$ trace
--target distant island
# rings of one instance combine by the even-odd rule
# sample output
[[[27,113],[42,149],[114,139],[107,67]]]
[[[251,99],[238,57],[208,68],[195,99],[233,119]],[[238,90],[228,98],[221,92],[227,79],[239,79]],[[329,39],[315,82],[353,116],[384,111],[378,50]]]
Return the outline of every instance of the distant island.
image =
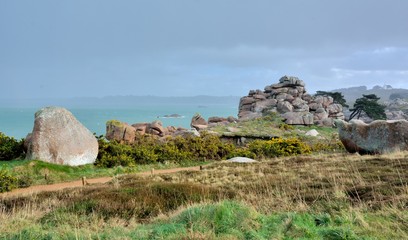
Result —
[[[157,116],[157,118],[185,118],[185,116],[177,114],[171,114],[169,115]]]

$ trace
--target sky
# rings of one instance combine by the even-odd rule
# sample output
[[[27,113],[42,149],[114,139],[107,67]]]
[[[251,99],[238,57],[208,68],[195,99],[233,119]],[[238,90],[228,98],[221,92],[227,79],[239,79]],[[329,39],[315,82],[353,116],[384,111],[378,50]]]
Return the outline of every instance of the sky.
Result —
[[[44,0],[0,0],[0,99],[95,97],[124,95],[189,96],[202,95],[225,96],[244,96],[252,89],[261,89],[278,81],[283,75],[296,76],[305,81],[307,92],[357,86],[391,85],[395,88],[408,88],[408,1],[402,0],[251,0],[73,0],[66,1]]]

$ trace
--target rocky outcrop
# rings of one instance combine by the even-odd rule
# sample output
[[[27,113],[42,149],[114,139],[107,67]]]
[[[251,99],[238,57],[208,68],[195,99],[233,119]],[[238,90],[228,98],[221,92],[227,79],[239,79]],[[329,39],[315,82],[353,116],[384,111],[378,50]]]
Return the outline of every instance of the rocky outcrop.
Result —
[[[137,123],[130,125],[126,123],[115,120],[111,120],[106,123],[106,139],[117,141],[121,143],[125,143],[130,144],[134,143],[137,137],[142,135],[148,134],[159,137],[174,136],[178,136],[197,135],[196,130],[192,131],[184,128],[177,128],[173,126],[164,127],[161,121],[154,121],[151,123]]]
[[[406,100],[397,98],[392,101],[388,103],[387,102],[385,113],[387,117],[388,120],[396,120],[403,119],[408,120],[408,101]]]
[[[352,120],[348,123],[341,120],[336,120],[334,124],[338,127],[340,139],[346,149],[351,153],[359,152],[360,153],[370,153],[368,154],[386,153],[403,150],[408,150],[408,121],[404,120],[380,120],[374,121],[369,124],[367,124],[360,120]]]
[[[228,125],[229,123],[233,123],[238,121],[239,120],[231,116],[227,117],[229,118],[219,117],[212,117],[208,118],[208,127],[212,127],[222,125]]]
[[[147,133],[154,135],[156,135],[162,137],[166,134],[166,131],[164,127],[163,126],[161,121],[154,121],[148,126],[148,130]]]
[[[208,128],[208,124],[206,120],[199,114],[195,114],[192,118],[190,126],[198,131],[203,130]]]
[[[106,139],[110,140],[114,140],[119,142],[122,143],[132,143],[135,141],[136,133],[137,131],[135,127],[129,125],[129,124],[115,120],[111,120],[106,123]]]
[[[320,96],[314,97],[308,94],[306,91],[304,82],[296,77],[283,76],[279,81],[279,83],[270,85],[265,87],[264,91],[258,90],[251,90],[247,96],[241,98],[239,106],[239,111],[238,116],[240,120],[245,120],[257,118],[268,112],[275,112],[281,114],[287,124],[302,125],[312,125],[312,124],[333,126],[333,119],[344,119],[343,109],[341,105],[333,103],[333,98],[325,96]]]
[[[66,109],[57,107],[46,107],[35,113],[35,119],[33,132],[27,136],[26,140],[27,154],[26,158],[30,160],[36,159],[52,163],[76,166],[79,165],[94,163],[98,153],[98,142],[94,135],[85,127]]]

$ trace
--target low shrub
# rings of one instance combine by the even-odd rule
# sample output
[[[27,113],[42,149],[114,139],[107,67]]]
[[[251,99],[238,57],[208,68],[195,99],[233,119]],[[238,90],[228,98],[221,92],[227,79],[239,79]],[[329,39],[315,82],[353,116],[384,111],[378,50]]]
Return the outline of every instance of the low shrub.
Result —
[[[105,167],[124,166],[131,166],[139,164],[146,164],[169,161],[176,162],[192,161],[213,160],[219,160],[224,159],[236,150],[236,146],[230,143],[223,142],[218,136],[203,132],[200,137],[195,136],[179,137],[163,139],[159,139],[151,136],[139,136],[134,144],[123,144],[113,141],[108,141],[102,137],[98,137],[99,147],[99,151],[96,163],[97,166]]]
[[[3,160],[12,160],[17,158],[24,157],[25,153],[24,148],[24,140],[17,140],[12,137],[7,136],[1,132],[0,133],[0,161]]]
[[[42,223],[53,227],[67,223],[67,216],[81,216],[86,221],[93,221],[94,216],[107,220],[113,218],[120,218],[126,221],[133,219],[143,222],[161,214],[166,214],[188,204],[197,203],[205,201],[217,201],[228,195],[216,188],[186,183],[150,183],[146,181],[136,181],[132,183],[125,183],[119,188],[112,186],[108,186],[92,189],[86,189],[80,194],[67,194],[60,193],[56,195],[60,199],[59,206],[43,216],[40,221]],[[42,198],[43,194],[37,197]],[[13,203],[7,203],[12,206]],[[71,221],[77,221],[72,218]]]
[[[11,174],[11,173],[6,170],[0,169],[0,193],[10,191],[16,187],[18,180],[18,179]]]
[[[227,156],[227,160],[228,159],[236,157],[242,157],[253,158],[251,159],[257,158],[256,154],[248,149],[246,148],[235,148],[234,150],[230,152]]]
[[[276,138],[271,140],[266,141],[260,140],[255,140],[249,144],[249,150],[255,154],[259,157],[272,157],[287,156],[303,154],[307,154],[311,152],[310,147],[300,140],[296,138],[290,138],[286,139],[280,138]]]
[[[305,142],[297,138],[278,138],[266,141],[264,140],[256,140],[250,143],[246,146],[240,147],[228,142],[224,142],[217,135],[202,132],[200,137],[194,136],[180,137],[161,139],[141,136],[134,144],[123,144],[113,141],[110,142],[102,138],[99,138],[99,152],[96,163],[97,166],[105,167],[126,166],[135,166],[138,164],[149,164],[157,162],[164,162],[169,161],[178,163],[188,161],[221,160],[234,157],[263,158],[307,154],[314,150],[319,150],[323,147],[316,145],[315,147],[305,144]],[[329,148],[334,149],[337,145],[335,144]]]

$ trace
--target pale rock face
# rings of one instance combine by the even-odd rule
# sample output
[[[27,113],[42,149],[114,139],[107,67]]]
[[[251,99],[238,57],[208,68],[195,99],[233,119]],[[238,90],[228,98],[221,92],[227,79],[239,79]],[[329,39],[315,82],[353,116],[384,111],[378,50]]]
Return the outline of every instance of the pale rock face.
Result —
[[[277,108],[278,112],[282,113],[291,112],[292,112],[294,108],[289,102],[283,101],[284,102],[280,102],[277,104]]]
[[[27,139],[27,159],[32,160],[36,159],[52,163],[75,166],[93,163],[95,162],[98,152],[98,142],[94,135],[86,128],[66,109],[57,107],[46,107],[35,113],[35,119],[33,131]]]
[[[311,130],[308,131],[308,133],[307,131],[305,135],[307,136],[311,136],[315,137],[319,135],[319,132],[317,130],[313,129]]]
[[[362,153],[378,154],[396,151],[408,150],[408,121],[404,120],[380,120],[374,121],[369,124],[367,124],[360,120],[352,120],[348,123],[341,120],[336,120],[335,123],[339,131],[340,139],[344,146],[349,152],[353,153],[357,152]]]

